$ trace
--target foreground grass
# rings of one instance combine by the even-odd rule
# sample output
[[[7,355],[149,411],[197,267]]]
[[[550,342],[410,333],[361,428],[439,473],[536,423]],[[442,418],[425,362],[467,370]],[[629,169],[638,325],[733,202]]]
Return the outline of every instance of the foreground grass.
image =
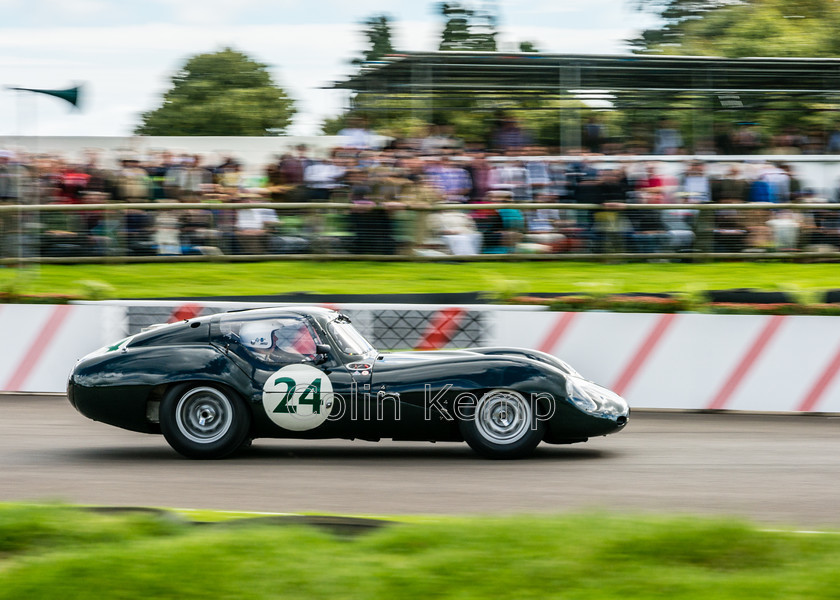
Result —
[[[635,519],[603,515],[553,517],[449,518],[439,522],[397,524],[356,538],[338,538],[314,529],[294,527],[239,526],[137,525],[149,518],[82,515],[65,508],[0,507],[0,541],[13,531],[18,543],[0,550],[0,598],[361,598],[564,598],[587,599],[616,598],[835,598],[840,581],[840,536],[768,532],[740,522],[689,518]],[[24,521],[33,531],[33,541],[22,543],[21,526],[16,521]],[[125,532],[116,535],[114,524],[123,520]]]
[[[771,290],[780,289],[796,291],[825,290],[840,286],[840,266],[829,264],[747,263],[685,264],[658,264],[636,263],[616,265],[581,263],[499,263],[429,264],[356,262],[274,262],[268,263],[218,264],[58,265],[48,265],[26,269],[0,268],[0,291],[34,294],[64,293],[96,299],[123,298],[188,297],[277,294],[286,292],[339,293],[410,293],[484,291],[500,296],[533,292],[694,292],[703,290],[748,287]]]

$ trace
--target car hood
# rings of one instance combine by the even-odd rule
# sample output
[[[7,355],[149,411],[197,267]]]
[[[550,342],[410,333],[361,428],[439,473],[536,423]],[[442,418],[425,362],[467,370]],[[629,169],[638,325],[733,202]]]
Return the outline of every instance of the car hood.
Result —
[[[443,350],[441,351],[413,351],[380,353],[378,357],[377,364],[382,364],[393,365],[405,363],[412,363],[433,360],[440,360],[473,356],[478,354],[467,350]]]

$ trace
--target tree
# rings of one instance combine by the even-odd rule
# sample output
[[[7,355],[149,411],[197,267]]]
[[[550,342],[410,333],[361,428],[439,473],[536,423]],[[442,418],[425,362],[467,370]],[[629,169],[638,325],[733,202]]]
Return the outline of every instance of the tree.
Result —
[[[489,51],[493,52],[497,50],[497,16],[487,11],[479,11],[471,9],[458,2],[441,2],[438,6],[439,13],[446,18],[446,23],[442,32],[439,50]]]
[[[266,65],[255,61],[245,54],[228,48],[218,52],[201,54],[189,58],[184,65],[172,78],[172,87],[164,94],[161,106],[142,115],[142,123],[134,130],[137,135],[159,135],[256,136],[277,135],[285,131],[295,112],[293,102],[280,87],[275,84]]]
[[[377,61],[381,59],[386,55],[394,53],[394,48],[392,44],[392,35],[390,17],[384,14],[372,16],[362,23],[366,28],[363,32],[367,38],[369,46],[363,53],[362,58],[357,58],[352,61],[353,64],[360,65],[366,62]]]
[[[646,10],[657,14],[663,23],[660,27],[643,31],[639,37],[629,41],[635,52],[659,51],[668,54],[680,54],[679,49],[684,40],[686,27],[692,23],[706,17],[710,12],[735,5],[742,4],[744,0],[634,0],[636,7],[641,10]]]
[[[664,20],[661,28],[646,31],[633,42],[636,52],[650,52],[679,55],[739,57],[759,56],[788,57],[840,57],[840,38],[836,34],[840,25],[840,5],[832,0],[636,0],[638,7],[656,12]],[[713,116],[715,122],[726,127],[735,122],[755,122],[765,136],[776,134],[788,127],[802,131],[827,130],[836,126],[834,113],[823,99],[814,100],[802,97],[768,98],[759,94],[742,93],[737,96],[738,108],[728,107],[721,102]],[[675,111],[672,116],[675,121],[683,123],[684,130],[691,128],[689,114]],[[676,108],[678,103],[660,96],[661,103],[669,102]]]
[[[832,0],[637,0],[639,6],[654,10],[664,21],[660,28],[646,31],[631,43],[637,52],[658,52],[671,54],[737,57],[754,56],[776,56],[825,57],[840,55],[840,39],[836,34],[840,19],[840,6]]]
[[[540,51],[534,42],[528,40],[520,42],[519,47],[519,51],[523,53],[539,53]]]

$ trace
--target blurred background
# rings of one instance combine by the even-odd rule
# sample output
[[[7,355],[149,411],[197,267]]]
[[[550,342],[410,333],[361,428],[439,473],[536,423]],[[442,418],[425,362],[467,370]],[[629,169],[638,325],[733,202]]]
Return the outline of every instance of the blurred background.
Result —
[[[0,51],[6,88],[0,96],[0,193],[3,261],[136,256],[328,255],[442,257],[488,255],[548,255],[569,260],[584,255],[653,255],[664,260],[772,253],[779,259],[798,252],[834,259],[840,252],[840,222],[837,217],[840,139],[836,26],[840,10],[831,0],[596,0],[587,4],[499,1],[430,2],[396,8],[384,2],[302,4],[248,1],[241,4],[156,1],[142,8],[98,0],[75,3],[5,1]]]

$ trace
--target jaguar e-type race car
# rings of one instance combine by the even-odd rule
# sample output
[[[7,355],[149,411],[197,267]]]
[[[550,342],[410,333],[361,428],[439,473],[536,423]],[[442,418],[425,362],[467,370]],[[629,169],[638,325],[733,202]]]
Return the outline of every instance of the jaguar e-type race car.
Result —
[[[341,313],[323,308],[273,308],[224,313],[151,328],[86,356],[77,363],[68,382],[68,400],[83,416],[140,433],[162,433],[174,450],[190,458],[223,458],[261,437],[311,439],[338,438],[372,440],[465,441],[477,452],[492,458],[517,458],[530,454],[539,443],[568,444],[619,431],[627,424],[629,405],[617,394],[586,380],[562,360],[539,351],[510,348],[479,348],[467,350],[378,353]]]

